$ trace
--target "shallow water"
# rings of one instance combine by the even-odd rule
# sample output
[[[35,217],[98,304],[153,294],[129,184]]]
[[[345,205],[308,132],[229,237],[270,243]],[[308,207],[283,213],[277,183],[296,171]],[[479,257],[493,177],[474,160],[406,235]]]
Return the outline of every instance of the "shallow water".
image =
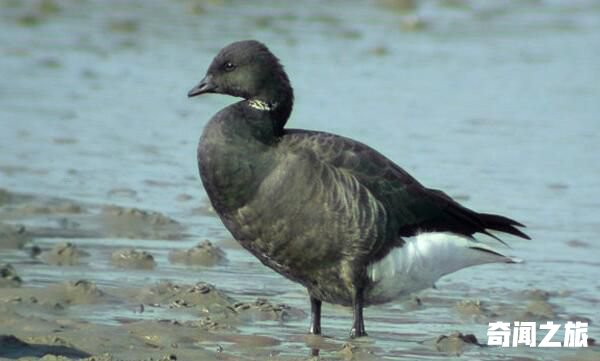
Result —
[[[403,303],[367,308],[368,344],[379,358],[440,359],[446,356],[427,348],[422,342],[456,330],[474,334],[485,344],[487,323],[466,322],[453,308],[456,301],[476,298],[493,306],[520,307],[519,294],[532,288],[561,293],[549,301],[557,307],[558,323],[574,315],[591,319],[590,336],[599,339],[600,268],[598,234],[600,230],[600,50],[600,8],[595,1],[425,1],[411,11],[389,5],[394,1],[350,2],[303,2],[183,1],[166,2],[116,1],[57,2],[56,12],[37,5],[43,2],[7,1],[0,4],[0,186],[11,191],[66,198],[79,202],[130,206],[162,212],[187,227],[185,239],[177,241],[92,238],[68,239],[92,255],[79,267],[59,267],[30,262],[25,252],[0,250],[0,263],[11,262],[28,286],[42,286],[65,280],[88,279],[107,289],[153,283],[164,278],[180,283],[209,282],[236,298],[247,301],[262,297],[308,311],[305,290],[272,272],[234,244],[218,219],[205,210],[208,205],[197,174],[195,147],[202,128],[212,114],[235,99],[215,95],[189,101],[185,92],[199,81],[215,53],[228,42],[252,37],[264,41],[285,65],[294,86],[297,100],[289,126],[334,132],[363,141],[384,153],[430,187],[443,189],[463,203],[478,210],[508,215],[526,224],[532,241],[505,238],[511,246],[509,253],[525,260],[524,264],[483,266],[450,275],[422,295],[423,306],[415,310]],[[241,326],[242,333],[270,336],[282,342],[272,350],[283,355],[307,355],[303,339],[308,319],[283,322],[257,321]],[[169,250],[189,248],[205,237],[226,249],[228,264],[198,270],[168,263]],[[527,358],[554,359],[573,357],[575,350],[527,348],[506,349],[473,347],[461,357],[466,360]],[[158,265],[154,271],[118,270],[110,264],[110,252],[125,245],[147,250],[155,256]],[[347,309],[325,305],[323,329],[341,348],[352,320]],[[109,325],[131,315],[130,309],[89,305],[74,316]],[[43,248],[64,239],[36,237],[33,242]]]

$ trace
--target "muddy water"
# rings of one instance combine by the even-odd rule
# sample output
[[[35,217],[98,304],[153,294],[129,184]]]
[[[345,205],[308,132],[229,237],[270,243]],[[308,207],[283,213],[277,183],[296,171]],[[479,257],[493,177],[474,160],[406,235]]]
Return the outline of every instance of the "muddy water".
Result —
[[[600,95],[599,80],[600,7],[593,1],[425,1],[414,7],[410,1],[336,2],[299,1],[292,3],[224,1],[119,2],[115,1],[7,1],[0,2],[0,187],[7,190],[0,199],[0,223],[11,228],[1,229],[0,264],[11,263],[22,284],[18,289],[13,276],[0,291],[0,334],[18,337],[1,339],[0,357],[41,356],[48,351],[74,358],[109,353],[118,358],[141,359],[175,354],[179,359],[306,358],[311,347],[319,346],[323,359],[441,359],[461,353],[464,360],[559,359],[564,360],[599,359],[598,350],[480,347],[448,336],[456,332],[473,335],[484,344],[488,320],[554,321],[581,320],[590,322],[589,337],[599,339],[600,197]],[[533,241],[509,239],[510,253],[525,260],[524,264],[483,266],[446,277],[416,300],[369,308],[366,312],[369,339],[348,343],[349,311],[326,304],[323,323],[326,338],[306,339],[308,305],[304,289],[269,271],[236,245],[210,209],[196,173],[195,143],[206,120],[233,99],[211,96],[191,101],[184,94],[200,79],[214,54],[227,42],[255,37],[267,43],[283,62],[295,87],[297,102],[289,126],[336,132],[368,143],[402,165],[428,186],[444,189],[466,205],[482,211],[504,213],[528,225]],[[208,238],[226,257],[200,265],[190,265],[195,246]],[[180,289],[216,298],[184,298]],[[200,281],[217,286],[208,290],[206,285],[191,287]]]

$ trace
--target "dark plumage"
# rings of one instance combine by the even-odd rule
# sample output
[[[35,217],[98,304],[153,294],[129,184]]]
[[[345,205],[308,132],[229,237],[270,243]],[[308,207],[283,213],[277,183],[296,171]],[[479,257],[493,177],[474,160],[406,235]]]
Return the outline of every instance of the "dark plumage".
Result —
[[[351,336],[365,335],[362,311],[364,305],[386,302],[399,295],[429,286],[442,275],[470,265],[492,262],[511,262],[510,258],[470,238],[474,234],[498,231],[529,238],[516,227],[522,225],[506,217],[475,212],[462,206],[441,191],[426,188],[404,170],[370,147],[348,138],[316,131],[284,129],[293,105],[293,92],[286,74],[278,59],[262,44],[256,41],[242,41],[228,45],[215,57],[204,79],[187,94],[193,96],[206,93],[228,94],[245,99],[221,110],[206,125],[198,147],[198,161],[203,184],[213,206],[227,228],[238,241],[264,264],[307,288],[311,300],[312,312],[311,333],[320,334],[320,301],[352,306],[355,313]],[[413,264],[414,253],[430,263]],[[420,234],[443,235],[427,237]],[[416,276],[419,282],[409,281]]]

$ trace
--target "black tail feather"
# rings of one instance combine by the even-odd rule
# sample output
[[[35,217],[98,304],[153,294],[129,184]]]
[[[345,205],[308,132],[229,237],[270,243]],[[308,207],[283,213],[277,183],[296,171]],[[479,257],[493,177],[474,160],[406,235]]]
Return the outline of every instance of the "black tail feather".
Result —
[[[517,228],[515,227],[525,227],[524,225],[516,221],[506,217],[498,215],[493,214],[479,213],[479,217],[484,224],[486,229],[498,231],[510,234],[526,239],[531,239],[529,236]]]
[[[453,204],[452,206],[448,207],[447,212],[457,218],[461,220],[461,223],[469,225],[468,228],[471,234],[477,232],[482,233],[494,239],[508,247],[508,244],[498,237],[491,233],[486,230],[494,228],[489,227],[485,220],[481,216],[481,215],[466,208],[457,204]]]
[[[421,232],[427,231],[444,232],[450,232],[472,237],[476,233],[481,233],[495,239],[504,245],[508,246],[504,241],[489,231],[499,231],[526,239],[531,239],[528,235],[515,227],[525,227],[524,225],[510,218],[494,214],[482,213],[478,213],[459,204],[441,190],[424,188],[420,191],[425,191],[424,196],[428,196],[429,204],[431,207],[425,210],[430,211],[430,216],[417,222],[411,224],[407,224],[400,229],[399,235],[403,237],[409,237]]]

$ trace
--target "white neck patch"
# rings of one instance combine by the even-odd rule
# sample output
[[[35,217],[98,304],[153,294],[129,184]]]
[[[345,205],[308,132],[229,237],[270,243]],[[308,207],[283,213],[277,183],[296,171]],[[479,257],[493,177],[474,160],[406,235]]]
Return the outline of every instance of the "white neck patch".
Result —
[[[271,111],[275,109],[277,105],[277,103],[270,103],[257,99],[251,99],[248,101],[248,105],[252,108],[262,111]]]

